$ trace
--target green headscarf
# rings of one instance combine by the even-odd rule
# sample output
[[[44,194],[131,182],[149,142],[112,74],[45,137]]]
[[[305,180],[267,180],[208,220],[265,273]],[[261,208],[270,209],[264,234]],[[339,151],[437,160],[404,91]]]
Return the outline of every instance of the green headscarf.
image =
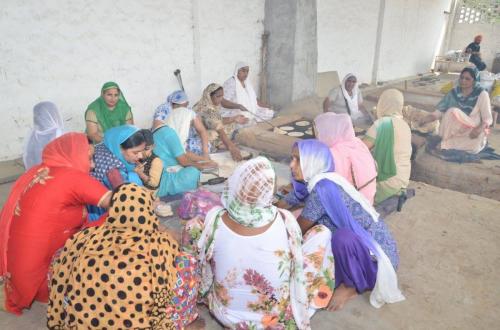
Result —
[[[100,97],[99,97],[87,107],[86,113],[90,110],[94,111],[97,119],[104,133],[109,129],[113,127],[120,126],[126,124],[126,118],[128,113],[131,109],[125,99],[123,94],[118,85],[114,82],[107,82],[102,86],[101,93]],[[102,95],[105,91],[112,88],[116,88],[119,93],[119,99],[114,109],[110,110],[106,104],[104,99]]]

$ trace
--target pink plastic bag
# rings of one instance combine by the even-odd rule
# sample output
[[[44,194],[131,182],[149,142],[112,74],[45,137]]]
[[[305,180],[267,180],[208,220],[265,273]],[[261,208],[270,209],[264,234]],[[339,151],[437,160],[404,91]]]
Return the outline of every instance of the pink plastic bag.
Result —
[[[177,210],[178,215],[183,219],[191,219],[198,216],[204,219],[209,210],[216,206],[222,206],[219,195],[213,192],[207,190],[203,188],[200,188],[193,192],[189,192],[185,193]]]

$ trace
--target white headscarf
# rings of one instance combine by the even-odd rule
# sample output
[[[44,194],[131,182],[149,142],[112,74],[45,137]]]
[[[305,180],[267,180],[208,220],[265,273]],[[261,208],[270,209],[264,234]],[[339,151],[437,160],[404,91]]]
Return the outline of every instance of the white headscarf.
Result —
[[[189,136],[189,132],[191,125],[192,120],[196,119],[196,113],[192,110],[185,107],[173,108],[170,113],[164,121],[167,125],[175,130],[179,138],[184,150],[186,150],[186,144]]]
[[[352,77],[356,78],[353,73],[349,73],[343,78],[341,85],[341,89],[343,96],[346,101],[350,111],[350,115],[353,120],[362,117],[363,115],[359,109],[359,105],[358,103],[360,90],[359,92],[358,82],[357,81],[352,90],[352,97],[348,92],[345,85],[348,79]]]
[[[249,67],[248,63],[242,62],[238,62],[235,67],[234,71],[233,76],[235,80],[236,89],[237,103],[242,105],[246,107],[249,111],[253,113],[257,113],[258,107],[257,101],[257,97],[252,85],[247,77],[245,81],[245,86],[244,88],[242,82],[238,79],[237,75],[239,70],[245,67]],[[250,119],[255,119],[255,117],[250,114],[243,113],[241,113]]]
[[[221,197],[221,202],[232,218],[239,223],[247,227],[263,227],[276,219],[277,208],[272,203],[273,199],[276,176],[275,172],[269,160],[263,157],[257,157],[246,162],[237,167],[233,173],[228,179]]]
[[[377,117],[379,119],[385,117],[389,117],[393,116],[396,117],[403,118],[404,96],[399,90],[395,89],[386,89],[381,95],[378,101],[376,109]]]
[[[34,120],[34,127],[29,134],[26,140],[23,156],[24,165],[26,170],[37,164],[41,163],[42,151],[47,144],[56,138],[62,135],[64,130],[63,121],[55,104],[51,102],[40,102],[34,106],[33,110]]]
[[[186,144],[189,136],[189,132],[191,125],[192,120],[196,119],[196,114],[191,108],[183,107],[173,108],[173,104],[179,105],[188,102],[188,98],[184,91],[178,90],[169,95],[167,98],[167,103],[169,108],[169,112],[167,116],[163,122],[175,130],[185,151],[187,146]]]

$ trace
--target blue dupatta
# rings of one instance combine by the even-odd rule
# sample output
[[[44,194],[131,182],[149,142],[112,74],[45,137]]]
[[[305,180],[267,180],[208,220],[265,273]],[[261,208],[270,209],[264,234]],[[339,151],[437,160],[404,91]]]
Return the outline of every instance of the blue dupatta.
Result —
[[[348,229],[354,232],[360,239],[362,243],[377,258],[377,279],[374,287],[370,295],[370,302],[374,307],[379,308],[386,303],[395,303],[405,299],[398,287],[397,275],[387,255],[371,235],[354,218],[342,199],[339,189],[342,189],[367,212],[368,212],[374,221],[378,222],[378,214],[364,197],[340,175],[334,173],[334,160],[328,147],[317,140],[302,140],[295,144],[299,151],[300,157],[300,164],[308,193],[315,189],[330,220],[335,227]],[[300,184],[293,187],[304,187]]]
[[[351,230],[360,237],[363,244],[377,256],[378,250],[376,247],[378,244],[370,234],[355,220],[343,201],[337,184],[327,179],[322,179],[315,185],[316,191],[327,214],[333,225],[338,228],[346,228]],[[316,175],[324,173],[330,173],[335,171],[334,159],[328,147],[324,144],[316,140],[310,139],[297,142],[294,146],[298,148],[300,156],[300,162],[305,182],[309,183]],[[304,200],[312,190],[310,186],[292,179],[292,184],[294,188],[294,192],[297,198]]]
[[[123,156],[119,145],[121,144],[140,129],[131,125],[122,125],[107,130],[104,134],[104,139],[103,143],[97,144],[95,148],[94,158],[95,166],[91,173],[91,175],[104,184],[108,188],[112,190],[113,188],[107,176],[108,172],[113,169],[118,169],[125,183],[135,183],[143,187],[143,184],[138,174],[134,172],[135,164],[128,163]],[[88,214],[88,218],[90,222],[97,220],[106,210],[96,206],[87,206]]]

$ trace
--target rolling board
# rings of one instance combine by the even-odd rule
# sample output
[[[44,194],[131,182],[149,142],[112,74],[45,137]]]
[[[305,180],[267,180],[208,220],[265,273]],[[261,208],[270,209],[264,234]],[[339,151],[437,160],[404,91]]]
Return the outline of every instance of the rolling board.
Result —
[[[311,121],[302,119],[300,120],[294,121],[277,127],[287,133],[283,135],[304,139],[311,139],[315,138],[312,131],[312,125]]]
[[[282,130],[287,132],[287,134],[281,134],[284,135],[304,139],[314,139],[315,137],[312,131],[312,121],[302,119],[282,125],[277,127]],[[366,129],[355,127],[355,136],[361,136],[366,133]],[[272,129],[269,131],[273,131]],[[298,134],[302,133],[302,135]]]

